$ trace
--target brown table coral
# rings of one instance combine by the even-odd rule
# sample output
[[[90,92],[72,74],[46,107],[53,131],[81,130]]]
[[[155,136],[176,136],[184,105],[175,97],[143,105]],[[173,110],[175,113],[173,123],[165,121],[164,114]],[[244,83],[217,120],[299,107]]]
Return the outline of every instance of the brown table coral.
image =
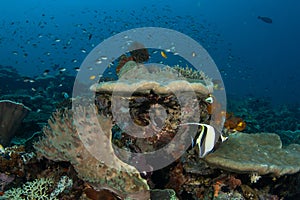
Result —
[[[205,157],[206,162],[213,166],[230,171],[242,173],[258,173],[259,175],[268,174],[272,174],[276,176],[280,176],[286,174],[292,174],[298,172],[300,169],[300,145],[292,144],[284,148],[282,147],[282,143],[279,136],[275,134],[269,133],[248,134],[244,133],[231,134],[228,140],[224,143],[214,152]]]

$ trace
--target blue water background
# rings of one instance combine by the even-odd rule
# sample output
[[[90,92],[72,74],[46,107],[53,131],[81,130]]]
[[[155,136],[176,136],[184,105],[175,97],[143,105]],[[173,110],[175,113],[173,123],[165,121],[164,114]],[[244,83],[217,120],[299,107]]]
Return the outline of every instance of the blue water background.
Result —
[[[86,55],[98,44],[106,38],[123,31],[133,28],[155,26],[175,29],[193,38],[206,48],[216,63],[222,75],[226,88],[227,94],[241,97],[251,95],[258,97],[270,97],[273,103],[298,103],[300,95],[299,84],[300,68],[300,56],[299,52],[300,42],[300,1],[296,0],[207,0],[139,1],[135,0],[127,1],[116,0],[104,1],[96,0],[92,1],[70,0],[38,0],[11,0],[9,1],[1,1],[0,14],[0,65],[9,65],[17,68],[20,73],[31,76],[41,75],[45,69],[50,69],[53,74],[57,73],[58,68],[63,67],[67,68],[67,73],[75,73],[73,67],[79,67]],[[258,16],[266,16],[273,19],[273,24],[268,24],[256,18]],[[91,33],[91,40],[87,39]]]

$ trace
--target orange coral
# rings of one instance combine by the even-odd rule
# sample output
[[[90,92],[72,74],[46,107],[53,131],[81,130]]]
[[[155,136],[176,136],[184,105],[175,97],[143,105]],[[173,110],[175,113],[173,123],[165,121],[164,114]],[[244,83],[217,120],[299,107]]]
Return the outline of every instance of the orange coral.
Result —
[[[231,132],[235,132],[237,131],[241,132],[242,131],[246,128],[246,124],[245,121],[242,120],[244,119],[234,116],[233,113],[227,113],[226,116],[226,120],[224,124],[224,126],[227,130],[227,131]]]
[[[223,184],[221,181],[216,181],[215,185],[214,183],[213,185],[214,193],[214,197],[218,197],[218,195],[220,191]]]
[[[218,177],[214,184],[213,185],[214,193],[214,197],[218,197],[220,191],[222,187],[223,186],[227,186],[232,190],[236,189],[236,187],[241,186],[242,183],[240,179],[237,178],[233,175],[223,176]]]

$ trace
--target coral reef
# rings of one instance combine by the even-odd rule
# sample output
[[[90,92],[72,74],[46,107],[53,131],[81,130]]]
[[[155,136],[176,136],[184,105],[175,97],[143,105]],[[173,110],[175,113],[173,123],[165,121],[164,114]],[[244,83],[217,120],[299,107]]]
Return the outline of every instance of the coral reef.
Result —
[[[29,157],[27,160],[28,153],[25,152],[25,147],[23,146],[13,146],[11,147],[6,147],[4,152],[0,155],[0,172],[7,172],[16,177],[24,177],[25,175],[25,166],[26,162],[24,162],[30,159]]]
[[[31,142],[39,137],[31,137],[35,133],[40,132],[42,127],[46,124],[53,111],[60,106],[65,106],[64,102],[68,100],[63,95],[63,93],[67,93],[70,95],[72,91],[72,84],[74,81],[75,77],[66,73],[53,75],[43,75],[35,77],[25,77],[19,74],[13,67],[0,65],[0,76],[1,80],[4,84],[0,84],[0,100],[8,100],[21,103],[21,104],[25,105],[31,109],[27,116],[22,123],[22,129],[18,129],[15,133],[15,136],[11,142],[14,144],[25,144],[25,142]],[[6,116],[1,113],[1,117]],[[0,142],[1,145],[7,146],[2,143]],[[24,141],[23,138],[27,138]]]
[[[3,146],[7,146],[10,142],[13,137],[14,137],[15,133],[21,124],[23,120],[27,115],[30,110],[31,109],[27,107],[20,103],[18,103],[8,100],[1,100],[0,103],[0,125],[1,123],[0,130],[0,142]]]
[[[124,155],[118,148],[137,153],[154,151],[163,147],[178,133],[178,124],[194,119],[188,114],[195,108],[199,109],[201,123],[208,123],[213,114],[218,115],[220,124],[222,124],[225,113],[216,99],[211,103],[207,102],[206,98],[213,98],[211,80],[203,73],[180,67],[160,69],[152,66],[145,68],[136,62],[143,62],[147,57],[143,57],[144,53],[140,51],[141,55],[135,55],[135,62],[132,56],[125,56],[119,72],[119,81],[103,79],[96,85],[92,86],[96,94],[95,102],[99,116],[94,118],[87,114],[91,108],[75,108],[76,116],[73,111],[66,110],[56,111],[42,133],[41,127],[45,125],[51,113],[56,108],[70,108],[73,100],[64,98],[63,93],[70,91],[74,78],[65,74],[33,78],[21,77],[14,68],[1,66],[0,77],[4,84],[0,85],[1,100],[9,99],[29,106],[32,110],[22,122],[22,130],[18,130],[11,142],[17,145],[0,149],[0,199],[26,199],[26,190],[41,180],[51,179],[52,183],[46,187],[40,198],[46,197],[67,200],[79,199],[90,200],[106,199],[117,200],[128,198],[135,199],[178,199],[185,200],[208,199],[243,199],[247,200],[270,199],[299,199],[300,177],[299,166],[299,146],[291,143],[300,143],[299,122],[299,105],[285,105],[278,107],[273,107],[268,99],[256,97],[229,99],[229,108],[236,116],[228,115],[224,126],[230,131],[229,140],[222,144],[204,159],[200,159],[194,147],[189,149],[182,155],[172,151],[173,147],[168,148],[172,159],[178,158],[175,162],[164,168],[156,171],[141,157],[131,157]],[[143,128],[146,138],[137,138],[128,134],[115,121],[117,117],[121,117],[127,106],[123,103],[111,105],[113,97],[128,103],[130,116],[134,123]],[[174,92],[163,87],[170,86],[175,92],[183,89],[185,85],[173,86],[173,82],[181,84],[185,79],[197,88],[197,103],[187,100],[185,109],[180,108],[180,99],[175,98]],[[98,141],[99,153],[111,160],[123,170],[106,166],[85,149],[79,138],[84,133],[90,133],[91,142]],[[102,123],[104,137],[95,140],[93,125],[95,121]],[[39,160],[33,150],[31,142],[44,133],[45,137],[35,145]],[[241,121],[248,124],[243,131],[257,134],[237,133]],[[282,141],[274,134],[266,134],[261,132],[276,132]],[[121,110],[117,116],[112,116],[116,110]],[[181,139],[191,139],[186,134]],[[149,171],[143,172],[145,165]],[[133,88],[137,92],[130,93]],[[117,86],[121,90],[115,90]]]
[[[164,187],[175,189],[177,196],[181,199],[242,199],[266,199],[271,198],[278,199],[289,195],[294,198],[297,196],[298,186],[297,181],[299,180],[300,170],[299,164],[300,160],[299,153],[300,149],[299,145],[292,144],[286,148],[282,148],[282,144],[278,135],[262,133],[257,134],[235,133],[230,135],[228,141],[224,142],[220,147],[203,159],[200,159],[195,153],[193,149],[188,150],[179,160],[170,167],[164,170],[163,174],[167,174],[165,178],[167,182]],[[285,191],[294,191],[288,194]],[[293,182],[293,184],[288,183]]]
[[[255,172],[259,175],[270,174],[277,176],[281,176],[287,174],[292,174],[298,172],[300,169],[300,145],[292,144],[282,149],[282,144],[278,135],[274,134],[261,133],[257,134],[236,133],[231,135],[229,139],[224,143],[214,152],[205,157],[205,161],[213,166],[230,171],[242,173],[248,173]]]
[[[190,122],[204,123],[209,124],[211,120],[212,113],[208,113],[208,105],[211,103],[205,101],[212,91],[213,85],[209,78],[202,74],[201,79],[197,76],[192,82],[188,82],[185,76],[183,76],[176,70],[170,67],[150,66],[139,65],[133,61],[128,61],[122,68],[119,74],[119,81],[100,82],[91,86],[91,90],[96,93],[95,101],[100,115],[108,116],[113,118],[114,128],[117,132],[121,132],[121,137],[123,141],[119,142],[117,146],[124,148],[128,147],[127,143],[131,143],[129,148],[134,152],[140,153],[143,152],[152,152],[161,148],[172,140],[176,136],[182,137],[182,141],[187,141],[186,144],[190,144],[190,137],[194,137],[192,134],[197,132],[197,125],[194,131],[186,129],[191,128],[178,125]],[[170,159],[178,159],[181,154],[174,150],[174,146],[170,145],[165,150],[171,154]],[[193,72],[189,69],[183,69],[186,75]],[[181,135],[181,131],[190,134],[185,137]],[[131,133],[138,133],[140,137],[133,137]],[[182,145],[182,151],[188,147]],[[181,146],[181,144],[176,145]],[[128,162],[128,160],[123,161]]]
[[[243,97],[243,100],[239,97],[233,96],[235,97],[229,97],[231,101],[228,101],[228,110],[232,111],[237,116],[241,117],[247,124],[247,126],[244,131],[248,133],[257,133],[259,132],[274,133],[278,134],[281,138],[283,145],[287,145],[293,143],[300,144],[300,136],[299,131],[300,127],[299,120],[300,112],[299,105],[295,104],[290,104],[274,105],[271,100],[266,98],[260,97]],[[288,134],[291,133],[291,135]]]
[[[45,137],[37,143],[34,146],[37,151],[39,156],[43,156],[51,160],[58,161],[69,161],[74,167],[77,172],[79,177],[91,184],[94,188],[101,189],[108,189],[115,193],[122,198],[133,195],[140,195],[139,198],[142,199],[147,195],[147,191],[149,188],[146,182],[140,177],[139,173],[135,168],[124,163],[116,157],[111,145],[111,128],[112,124],[110,119],[99,116],[94,119],[87,115],[89,109],[90,113],[94,108],[90,107],[85,109],[81,108],[78,108],[74,111],[81,116],[75,119],[73,117],[74,113],[70,110],[59,111],[55,112],[49,122],[49,126],[44,128]],[[105,158],[114,164],[117,168],[112,168],[106,165],[105,162],[96,159],[85,147],[83,143],[80,139],[80,134],[87,134],[88,132],[90,141],[95,141],[95,138],[100,137],[101,144],[97,144],[97,148]],[[102,123],[102,127],[105,127],[102,133],[98,134],[93,128],[93,124],[100,123]],[[74,123],[80,124],[80,127],[84,127],[84,130],[76,130]],[[91,147],[94,143],[90,142]]]

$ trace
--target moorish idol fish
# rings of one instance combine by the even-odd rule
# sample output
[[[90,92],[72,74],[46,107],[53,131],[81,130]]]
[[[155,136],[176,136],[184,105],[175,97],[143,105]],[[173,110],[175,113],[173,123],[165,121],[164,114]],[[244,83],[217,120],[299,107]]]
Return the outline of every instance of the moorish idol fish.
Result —
[[[195,137],[196,138],[192,138],[192,147],[195,147],[193,146],[198,145],[199,153],[199,157],[202,158],[204,157],[213,150],[217,142],[218,142],[220,138],[223,143],[228,137],[225,136],[214,128],[213,126],[205,124],[197,123],[185,123],[180,125],[192,125],[199,126],[200,129],[201,127],[200,131],[198,131]]]

